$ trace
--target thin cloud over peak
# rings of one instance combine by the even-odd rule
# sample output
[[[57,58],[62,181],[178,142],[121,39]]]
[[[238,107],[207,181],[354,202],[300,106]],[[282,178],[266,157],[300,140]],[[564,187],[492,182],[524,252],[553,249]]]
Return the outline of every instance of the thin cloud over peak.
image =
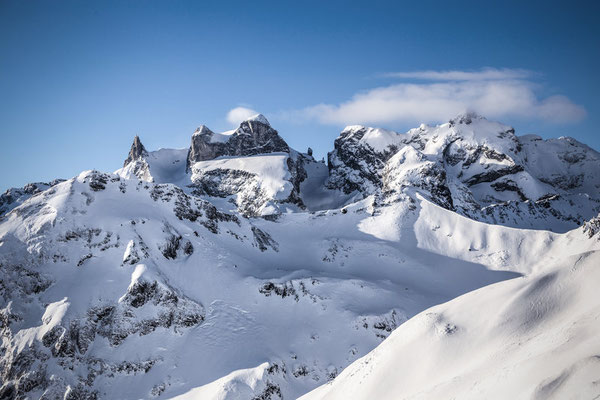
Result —
[[[532,71],[521,69],[511,69],[483,68],[479,70],[464,71],[458,70],[449,70],[441,71],[429,70],[402,72],[392,72],[383,74],[384,77],[406,79],[428,80],[437,81],[468,81],[491,80],[513,80],[526,79],[535,75]]]
[[[237,127],[241,123],[251,117],[259,113],[253,109],[246,107],[240,106],[230,110],[227,114],[226,119],[232,126]]]
[[[304,120],[314,120],[323,124],[345,125],[352,124],[390,125],[400,123],[428,123],[443,122],[466,110],[473,110],[485,116],[493,118],[516,117],[553,123],[564,123],[581,121],[587,114],[583,106],[576,104],[565,96],[560,95],[544,97],[538,93],[543,86],[524,77],[531,77],[535,74],[531,71],[486,68],[479,71],[428,71],[400,73],[402,77],[428,80],[428,82],[404,82],[373,88],[355,94],[348,100],[335,104],[319,104],[286,114],[289,119]]]

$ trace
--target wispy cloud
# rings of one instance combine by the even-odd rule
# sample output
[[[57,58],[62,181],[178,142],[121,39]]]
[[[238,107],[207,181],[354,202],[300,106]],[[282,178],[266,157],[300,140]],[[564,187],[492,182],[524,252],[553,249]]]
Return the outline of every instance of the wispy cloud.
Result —
[[[250,108],[240,106],[232,109],[227,113],[226,119],[232,126],[237,127],[240,123],[257,114],[258,112]]]
[[[438,71],[430,70],[406,72],[392,72],[383,74],[384,77],[398,78],[403,79],[413,79],[439,81],[466,81],[489,80],[505,80],[526,79],[536,75],[531,71],[520,69],[506,69],[485,68],[475,71],[464,71],[456,70]]]
[[[579,121],[587,115],[585,109],[564,96],[539,97],[538,92],[541,86],[527,79],[533,73],[522,70],[496,69],[484,69],[479,71],[423,71],[400,73],[394,73],[397,78],[432,80],[436,82],[405,82],[375,88],[356,94],[346,101],[336,104],[320,104],[287,113],[288,119],[303,120],[315,120],[321,123],[338,125],[351,124],[391,125],[396,123],[435,122],[445,121],[466,110],[473,110],[485,116],[496,118],[511,116],[559,123]]]

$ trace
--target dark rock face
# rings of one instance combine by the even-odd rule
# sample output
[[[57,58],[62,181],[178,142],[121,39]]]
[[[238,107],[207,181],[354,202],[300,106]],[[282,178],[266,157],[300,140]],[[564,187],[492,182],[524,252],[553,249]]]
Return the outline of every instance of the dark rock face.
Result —
[[[283,399],[283,395],[279,386],[267,380],[266,386],[262,392],[252,398],[252,400],[271,400],[275,398]]]
[[[446,171],[442,163],[438,161],[430,161],[417,150],[412,151],[421,163],[408,169],[404,166],[406,155],[402,155],[395,161],[391,160],[393,156],[401,153],[397,145],[392,145],[382,151],[377,151],[367,144],[360,142],[370,128],[362,127],[351,127],[344,130],[334,143],[335,149],[328,156],[330,175],[326,186],[331,189],[338,189],[347,194],[355,192],[361,193],[363,197],[373,194],[381,193],[389,199],[396,197],[403,188],[414,187],[427,191],[434,202],[448,209],[453,209],[453,200],[446,181]],[[417,148],[423,148],[424,144],[417,143]],[[404,146],[412,146],[410,143],[399,143]]]
[[[502,177],[515,174],[524,170],[524,168],[520,165],[515,165],[510,167],[506,168],[492,170],[482,173],[474,175],[465,182],[466,184],[470,186],[485,182],[493,182]]]
[[[292,152],[288,145],[270,125],[264,117],[260,115],[250,120],[242,122],[236,131],[227,137],[213,132],[204,125],[198,128],[192,137],[192,142],[188,153],[186,171],[191,171],[194,163],[201,161],[211,160],[222,156],[235,156],[240,157],[279,152],[288,153]],[[267,196],[261,186],[261,178],[247,171],[231,169],[216,169],[205,171],[200,170],[193,172],[192,194],[223,198],[231,196],[241,214],[248,217],[260,215],[260,210],[263,205],[274,200]],[[299,194],[299,184],[306,176],[302,161],[293,161],[290,156],[288,163],[294,189],[287,200],[282,201],[293,203],[303,207]]]
[[[127,158],[124,162],[123,166],[125,167],[130,163],[134,161],[147,156],[148,154],[139,137],[136,135],[133,142],[129,153]]]
[[[242,186],[256,180],[256,175],[246,171],[223,169],[218,168],[213,170],[206,171],[202,171],[195,180],[192,193],[196,195],[204,195],[223,198],[236,194]]]
[[[391,152],[381,153],[374,151],[370,146],[359,143],[367,131],[367,128],[362,127],[358,129],[345,129],[334,142],[334,151],[328,153],[328,164],[330,175],[326,184],[328,188],[341,190],[347,194],[357,191],[369,194],[373,192],[373,189],[381,186],[381,172],[387,160],[391,156]]]
[[[498,192],[507,191],[512,191],[516,193],[519,197],[521,201],[526,201],[527,198],[516,183],[510,179],[503,180],[505,181],[500,180],[492,184],[491,187]]]
[[[591,238],[597,235],[600,231],[600,215],[598,215],[598,216],[584,223],[583,227],[583,231],[587,234],[589,238]],[[597,240],[600,240],[600,236],[598,236]]]
[[[104,190],[109,179],[109,175],[95,171],[93,171],[89,178],[89,186],[92,191],[99,191]]]
[[[202,225],[211,232],[215,234],[219,232],[218,225],[219,222],[230,222],[239,223],[238,217],[232,214],[228,214],[220,211],[210,203],[193,196],[185,194],[183,190],[173,185],[167,184],[157,184],[150,190],[150,196],[154,201],[173,202],[174,206],[173,211],[176,216],[181,220],[185,219],[193,222],[197,222]]]
[[[211,140],[214,134],[211,130],[204,125],[201,125],[193,134],[190,148],[188,152],[187,163],[187,169],[189,170],[190,165],[194,162],[199,161],[213,159],[219,156],[222,151],[223,143],[212,143]]]
[[[227,155],[237,156],[261,154],[277,152],[289,152],[289,147],[285,141],[279,136],[278,132],[269,125],[259,121],[245,121],[240,126],[234,135],[229,141],[230,147],[227,151]]]
[[[292,177],[291,182],[293,186],[293,189],[290,195],[286,201],[297,205],[302,209],[305,207],[301,199],[300,194],[300,186],[303,181],[307,179],[308,175],[305,168],[305,164],[315,160],[308,158],[301,154],[297,154],[296,158],[291,157],[287,159],[287,166],[290,173]]]
[[[270,248],[277,252],[278,250],[278,243],[267,233],[263,231],[256,227],[252,227],[252,231],[256,245],[260,250],[262,252],[266,251]]]
[[[14,258],[8,257],[8,253],[0,253],[0,303],[0,334],[3,339],[0,350],[0,398],[58,398],[91,399],[104,396],[94,390],[95,379],[101,376],[106,378],[147,373],[161,358],[155,358],[114,362],[99,357],[91,351],[94,342],[105,342],[117,352],[125,340],[161,332],[180,336],[187,330],[203,323],[206,314],[203,305],[184,295],[158,277],[142,275],[129,286],[122,296],[111,296],[97,299],[88,306],[51,327],[35,343],[18,349],[12,340],[25,316],[35,310],[37,314],[48,306],[37,299],[55,282],[42,266],[44,260],[51,262],[53,253],[66,246],[72,250],[68,261],[63,255],[58,261],[77,268],[86,268],[86,264],[75,266],[76,259],[90,255],[98,256],[108,249],[119,247],[119,235],[96,227],[70,226],[65,229],[57,226],[50,229],[59,229],[54,241],[48,240],[39,255],[32,256],[18,239],[11,235],[5,235],[0,241],[15,252]],[[173,211],[178,217],[197,221],[216,232],[217,221],[229,218],[208,204],[187,196],[178,188],[169,192],[170,185],[165,185],[153,191],[140,185],[156,201],[171,202],[174,206]],[[88,183],[98,179],[104,180],[103,189],[93,196],[101,196],[108,191],[119,193],[119,181],[104,174],[90,172],[81,182],[79,188],[87,193],[92,189]],[[191,254],[194,250],[189,241],[179,239],[181,250],[175,250],[178,256]],[[139,235],[134,248],[146,257],[148,251]],[[76,198],[83,194],[73,190],[70,195]],[[19,307],[9,307],[12,301]]]
[[[87,354],[91,344],[99,337],[107,339],[110,346],[117,348],[130,336],[145,336],[159,329],[171,330],[175,334],[180,334],[182,330],[196,326],[202,323],[205,317],[204,308],[199,304],[177,293],[170,287],[155,280],[140,280],[130,286],[121,301],[104,303],[92,306],[85,313],[65,324],[55,326],[42,337],[40,348],[33,347],[19,354],[29,371],[36,371],[34,364],[38,358],[44,361],[51,357],[67,371],[71,370],[75,374],[84,374],[78,378],[81,384],[79,388],[85,395],[77,398],[88,398],[95,379],[101,375],[112,377],[116,374],[126,374],[147,373],[158,360],[153,359],[142,361],[127,361],[117,364],[110,364],[101,359],[91,357]],[[13,370],[16,362],[12,362],[13,373],[5,373],[3,377],[17,383],[16,392],[23,395],[35,388],[61,391],[60,382],[49,380],[45,370],[36,370],[40,374],[35,381],[35,385],[26,383],[32,379],[31,373]]]
[[[278,152],[289,152],[290,149],[286,142],[279,136],[278,132],[274,129],[264,120],[251,120],[242,122],[237,130],[225,141],[213,141],[215,133],[203,125],[197,129],[192,138],[192,142],[188,155],[188,169],[195,162],[213,159],[222,156],[246,156]]]

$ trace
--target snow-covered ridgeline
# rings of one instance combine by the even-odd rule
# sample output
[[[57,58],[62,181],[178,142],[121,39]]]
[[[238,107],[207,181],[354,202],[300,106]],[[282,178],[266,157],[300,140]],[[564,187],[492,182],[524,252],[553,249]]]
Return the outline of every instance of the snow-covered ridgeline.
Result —
[[[526,394],[559,396],[577,386],[592,394],[589,377],[598,371],[593,361],[594,343],[586,334],[597,328],[597,301],[590,299],[594,278],[589,266],[598,261],[598,175],[598,153],[569,138],[544,141],[534,136],[517,137],[510,128],[468,113],[436,128],[424,125],[405,134],[356,126],[346,128],[338,138],[327,165],[288,147],[263,116],[253,117],[232,132],[217,135],[204,126],[194,134],[190,149],[147,151],[137,137],[123,168],[112,175],[89,170],[70,180],[27,191],[16,201],[9,200],[0,221],[0,327],[4,339],[0,354],[1,396],[132,398],[295,398],[333,379],[352,363],[348,371],[310,396],[347,396],[354,388],[346,376],[358,373],[371,388],[398,378],[387,370],[404,366],[393,364],[407,342],[417,358],[418,349],[433,348],[429,361],[413,371],[411,384],[388,393],[426,397],[442,391],[422,380],[440,363],[439,387],[461,395],[489,397],[514,380]],[[480,350],[480,356],[461,353],[461,368],[444,370],[455,344],[472,344]],[[548,362],[545,353],[567,352],[528,383],[516,379],[525,374],[521,364],[535,367]],[[527,358],[513,343],[533,343],[543,330],[557,335],[527,351],[540,357]],[[370,358],[375,372],[369,375],[360,359],[398,328]],[[473,319],[478,303],[505,313]],[[482,371],[507,367],[506,381],[488,379]],[[506,356],[497,364],[486,345],[488,341]],[[520,322],[537,319],[539,323],[524,327]],[[586,312],[585,317],[572,311],[579,307]],[[468,391],[479,383],[482,391]],[[488,369],[470,368],[475,363]]]

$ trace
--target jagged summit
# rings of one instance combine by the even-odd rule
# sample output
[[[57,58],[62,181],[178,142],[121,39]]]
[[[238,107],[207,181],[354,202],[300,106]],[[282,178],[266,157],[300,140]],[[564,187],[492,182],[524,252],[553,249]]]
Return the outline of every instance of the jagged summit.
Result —
[[[148,155],[148,153],[142,143],[138,135],[137,134],[134,138],[130,151],[127,158],[124,162],[123,167],[127,166],[128,164],[132,162]]]
[[[193,136],[200,135],[212,135],[215,133],[205,125],[204,124],[200,126],[194,131]]]
[[[454,118],[450,119],[449,122],[451,125],[462,124],[467,125],[471,124],[474,120],[487,120],[486,118],[480,115],[474,111],[468,111],[458,115]]]
[[[383,204],[399,200],[416,190],[438,205],[473,219],[496,224],[563,231],[572,228],[600,212],[600,177],[594,173],[600,165],[600,153],[570,138],[544,140],[536,135],[517,136],[512,127],[485,118],[475,112],[466,112],[458,115],[447,123],[433,126],[423,124],[405,133],[353,124],[344,128],[334,143],[334,150],[328,153],[328,166],[318,165],[313,158],[293,151],[262,114],[258,114],[241,123],[238,128],[225,134],[214,132],[202,124],[193,134],[191,144],[184,157],[179,150],[148,155],[139,139],[135,138],[123,177],[135,176],[146,181],[169,182],[194,186],[197,194],[228,198],[248,215],[262,215],[280,212],[282,203],[321,208],[346,204],[375,195]],[[276,179],[272,176],[265,171],[278,171]],[[277,207],[267,206],[276,199]],[[282,156],[265,157],[274,153]],[[230,161],[215,161],[223,158]]]
[[[203,125],[194,133],[188,155],[187,167],[190,168],[193,163],[201,161],[210,160],[222,156],[246,156],[279,152],[289,152],[290,148],[268,121],[262,114],[257,114],[240,123],[239,127],[231,133],[225,134],[215,133]]]
[[[242,122],[258,122],[265,125],[271,126],[269,122],[266,117],[262,114],[259,113],[250,117],[244,121]]]
[[[244,124],[257,123],[271,127],[270,123],[264,115],[259,113],[248,118],[241,122],[239,127],[231,131],[224,132],[218,133],[214,132],[204,124],[201,125],[194,131],[193,136],[206,135],[211,138],[212,142],[217,141],[221,142],[226,141]]]
[[[518,137],[512,127],[489,120],[473,112],[458,115],[447,123],[435,126],[422,125],[403,134],[365,126],[349,126],[344,129],[334,143],[334,150],[328,154],[329,176],[326,182],[328,188],[361,197],[378,196],[389,201],[395,201],[406,193],[416,189],[424,193],[437,204],[471,218],[497,224],[564,230],[573,228],[598,212],[600,201],[600,179],[594,171],[600,166],[600,154],[586,146],[565,138],[545,140],[533,135]]]

